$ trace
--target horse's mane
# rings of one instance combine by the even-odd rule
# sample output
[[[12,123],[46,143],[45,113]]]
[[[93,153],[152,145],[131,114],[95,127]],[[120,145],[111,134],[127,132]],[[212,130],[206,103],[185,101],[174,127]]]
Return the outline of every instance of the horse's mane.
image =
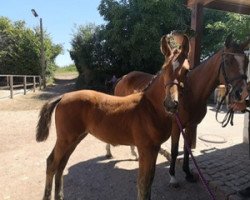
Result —
[[[162,70],[162,69],[156,73],[152,78],[148,84],[140,91],[144,92],[148,90],[148,89],[160,74],[161,74]]]
[[[221,51],[223,50],[221,49],[220,49],[216,51],[215,52],[205,59],[198,65],[194,67],[194,69],[198,67],[203,64],[204,64],[208,61],[216,54]],[[230,44],[230,48],[231,47],[237,51],[235,52],[239,52],[240,50],[240,46],[237,42],[233,42]]]

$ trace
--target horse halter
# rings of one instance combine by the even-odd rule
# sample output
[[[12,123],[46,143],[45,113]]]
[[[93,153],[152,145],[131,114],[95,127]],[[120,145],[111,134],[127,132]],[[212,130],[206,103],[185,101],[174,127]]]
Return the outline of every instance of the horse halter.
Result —
[[[217,122],[218,122],[222,124],[222,127],[226,127],[229,122],[230,122],[231,125],[233,125],[234,111],[231,109],[227,112],[223,120],[221,121],[218,120],[218,114],[220,110],[221,106],[225,100],[226,96],[231,93],[234,89],[234,87],[232,84],[233,82],[243,80],[247,81],[247,76],[244,74],[237,76],[233,78],[229,79],[226,73],[225,67],[226,69],[227,65],[226,67],[226,61],[224,55],[230,55],[243,57],[244,56],[245,58],[245,54],[243,53],[238,53],[224,52],[222,53],[223,61],[220,66],[219,71],[219,75],[221,70],[226,84],[226,92],[223,97],[218,106],[216,110],[216,117],[215,115]]]
[[[184,87],[184,83],[182,82],[178,82],[176,78],[174,81],[169,82],[165,84],[165,88],[169,86],[171,87],[171,86],[175,85],[183,89]]]
[[[229,79],[227,75],[226,70],[227,66],[226,61],[224,56],[227,55],[239,56],[242,57],[246,55],[244,53],[240,54],[242,53],[239,53],[223,52],[222,54],[223,62],[221,64],[219,70],[219,74],[221,70],[222,72],[222,74],[224,78],[226,84],[226,88],[227,90],[226,95],[231,93],[232,92],[234,88],[232,83],[236,81],[243,80],[247,80],[247,76],[244,74],[242,74],[233,78]]]

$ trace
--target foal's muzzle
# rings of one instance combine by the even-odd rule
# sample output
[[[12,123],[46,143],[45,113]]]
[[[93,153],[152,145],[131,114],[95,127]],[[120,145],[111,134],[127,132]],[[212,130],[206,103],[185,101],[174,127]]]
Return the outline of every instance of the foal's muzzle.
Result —
[[[169,113],[173,114],[176,113],[178,106],[178,101],[174,100],[172,100],[169,98],[168,98],[164,100],[164,104],[165,110]]]

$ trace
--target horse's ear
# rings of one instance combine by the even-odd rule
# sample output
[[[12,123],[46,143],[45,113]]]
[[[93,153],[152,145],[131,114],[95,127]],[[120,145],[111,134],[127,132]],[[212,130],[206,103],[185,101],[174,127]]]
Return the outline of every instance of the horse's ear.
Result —
[[[186,57],[188,57],[189,51],[189,39],[187,35],[183,35],[182,50],[182,51]]]
[[[233,41],[232,40],[232,33],[230,33],[226,38],[225,43],[225,47],[228,48],[230,47]]]
[[[161,41],[161,48],[160,46],[162,54],[165,56],[169,57],[171,54],[170,45],[169,47],[167,35],[163,35],[165,36],[162,36]]]
[[[248,50],[250,47],[250,36],[247,40],[240,45],[241,47],[241,49],[246,50]]]

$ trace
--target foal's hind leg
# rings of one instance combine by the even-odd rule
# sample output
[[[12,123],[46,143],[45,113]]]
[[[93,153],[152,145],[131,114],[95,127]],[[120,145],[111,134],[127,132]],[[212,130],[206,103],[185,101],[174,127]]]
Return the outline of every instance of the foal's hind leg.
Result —
[[[45,188],[43,200],[50,200],[51,198],[51,194],[53,178],[54,176],[57,163],[53,163],[54,157],[54,148],[51,153],[47,159],[47,166],[46,175]]]
[[[106,158],[108,159],[113,158],[111,151],[111,145],[110,144],[106,144]]]
[[[43,200],[50,200],[51,198],[51,194],[53,179],[56,172],[59,164],[65,152],[66,148],[64,148],[64,146],[58,142],[58,139],[57,141],[54,148],[51,153],[47,159],[46,179],[45,186],[45,190]]]
[[[73,143],[71,145],[65,154],[62,158],[60,162],[57,170],[55,176],[55,200],[62,200],[64,198],[63,193],[63,181],[62,174],[63,176],[63,171],[66,165],[71,154],[72,154],[76,147],[84,137],[86,137],[87,134],[85,134],[80,137]]]
[[[60,179],[61,180],[62,173],[65,166],[67,162],[69,157],[78,143],[76,143],[76,141],[69,142],[61,139],[57,139],[55,146],[50,155],[47,159],[46,181],[45,190],[43,200],[50,200],[51,196],[52,184],[55,173],[57,173],[56,178],[56,191],[55,195],[56,199],[61,199],[61,195],[58,194],[63,192],[58,188],[61,188],[61,181],[57,181]]]
[[[135,150],[135,146],[130,146],[131,152],[132,155],[135,156],[135,160],[138,160],[138,158],[137,154]]]

